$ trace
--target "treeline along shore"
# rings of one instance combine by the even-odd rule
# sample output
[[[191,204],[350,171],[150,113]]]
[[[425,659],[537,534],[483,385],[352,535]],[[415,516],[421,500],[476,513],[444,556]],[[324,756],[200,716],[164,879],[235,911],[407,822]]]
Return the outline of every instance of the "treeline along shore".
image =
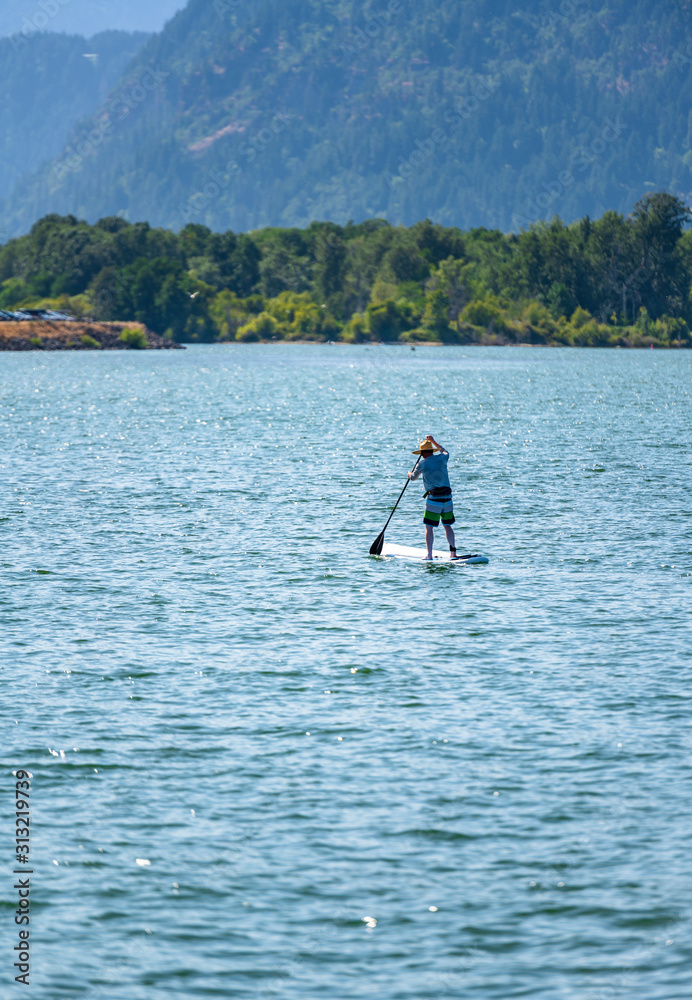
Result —
[[[0,309],[60,309],[90,327],[75,335],[75,323],[60,334],[66,347],[148,347],[194,342],[342,341],[348,343],[387,342],[441,344],[527,344],[560,346],[692,348],[692,213],[679,198],[660,192],[639,200],[628,217],[611,211],[596,221],[587,217],[568,225],[557,218],[516,234],[480,228],[466,232],[425,221],[410,227],[395,227],[378,218],[357,224],[312,223],[307,229],[266,228],[247,234],[217,233],[199,224],[188,224],[178,233],[110,216],[90,225],[71,216],[46,215],[27,233],[0,246]],[[0,350],[18,336],[37,349],[50,346],[49,323],[27,336],[20,323],[0,328]]]

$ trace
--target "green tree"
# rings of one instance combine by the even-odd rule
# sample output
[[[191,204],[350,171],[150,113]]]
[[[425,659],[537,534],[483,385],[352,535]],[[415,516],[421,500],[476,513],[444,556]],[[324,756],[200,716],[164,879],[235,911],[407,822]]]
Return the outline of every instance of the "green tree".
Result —
[[[656,320],[665,313],[672,315],[680,314],[687,296],[689,280],[680,243],[683,231],[692,218],[692,212],[680,198],[662,192],[648,195],[636,204],[633,211],[633,234],[634,242],[646,280],[643,300],[650,316]]]
[[[209,307],[209,313],[217,336],[222,340],[234,340],[239,329],[248,320],[248,310],[243,300],[239,299],[237,295],[227,289],[223,289],[212,300]]]
[[[427,295],[424,312],[421,324],[423,330],[434,335],[444,342],[450,340],[450,324],[449,320],[450,304],[448,296],[442,289],[438,288]]]
[[[279,330],[279,325],[277,321],[273,316],[266,312],[262,312],[250,320],[239,328],[236,334],[236,340],[249,342],[254,341],[275,339]]]
[[[404,331],[411,330],[415,325],[414,310],[410,303],[388,299],[384,303],[370,304],[366,311],[366,323],[372,340],[377,342],[395,341]]]
[[[428,321],[433,325],[427,327],[425,317],[423,323],[425,329],[443,329],[438,320],[434,318],[444,302],[446,310],[446,322],[454,324],[458,330],[460,313],[472,296],[474,283],[472,279],[473,265],[451,256],[441,262],[437,270],[431,277],[430,284],[432,292],[441,291],[442,297],[436,298],[434,306],[429,296],[430,301],[426,306],[427,313],[429,303],[431,310]]]
[[[326,304],[330,304],[332,299],[340,293],[343,287],[344,269],[346,258],[346,244],[338,227],[322,226],[317,231],[314,246],[314,267],[313,271],[315,294]]]

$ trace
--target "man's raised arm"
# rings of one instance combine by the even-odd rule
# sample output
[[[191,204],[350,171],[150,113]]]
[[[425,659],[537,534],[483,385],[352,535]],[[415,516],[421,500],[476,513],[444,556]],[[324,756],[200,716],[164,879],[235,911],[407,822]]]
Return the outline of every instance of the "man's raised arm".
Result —
[[[431,435],[427,435],[427,440],[431,442],[440,452],[444,454],[448,454],[447,450],[437,442],[435,440]]]

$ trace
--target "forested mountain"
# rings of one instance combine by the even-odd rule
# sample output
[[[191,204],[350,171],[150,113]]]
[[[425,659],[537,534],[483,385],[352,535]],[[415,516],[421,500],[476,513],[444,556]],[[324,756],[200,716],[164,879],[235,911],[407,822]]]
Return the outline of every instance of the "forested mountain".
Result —
[[[130,61],[146,42],[147,34],[110,31],[88,38],[58,34],[42,34],[28,40],[19,36],[0,40],[0,198],[6,198],[21,176],[38,169],[44,161],[59,154],[64,146],[65,136],[75,121],[94,113],[107,97]]]
[[[692,213],[681,200],[663,192],[644,197],[626,218],[612,211],[595,221],[587,217],[568,226],[556,218],[517,235],[482,229],[465,232],[425,220],[409,228],[391,226],[382,219],[355,224],[313,223],[306,230],[267,228],[250,234],[216,233],[198,224],[187,224],[178,234],[110,216],[91,226],[72,216],[46,216],[27,234],[0,248],[0,309],[33,308],[66,310],[78,317],[140,322],[174,340],[344,340],[349,342],[522,343],[610,346],[691,347],[692,314]]]
[[[59,162],[18,187],[4,212],[5,230],[24,231],[46,211],[72,212],[90,220],[113,213],[177,229],[191,220],[218,229],[248,230],[265,225],[306,225],[315,218],[346,222],[380,215],[395,223],[412,224],[425,216],[445,224],[516,229],[556,213],[568,219],[613,209],[624,212],[648,190],[667,190],[686,197],[692,190],[692,39],[689,4],[680,0],[523,0],[376,0],[372,3],[335,0],[193,0],[147,44],[116,92],[140,95],[126,114],[113,98],[84,129],[108,127],[104,141],[82,158],[73,156],[81,129],[75,129]]]
[[[42,31],[73,33],[88,37],[107,30],[119,30],[153,32],[161,29],[166,21],[179,9],[184,6],[186,0],[83,0],[8,0],[0,0],[0,37],[24,34],[28,36]]]

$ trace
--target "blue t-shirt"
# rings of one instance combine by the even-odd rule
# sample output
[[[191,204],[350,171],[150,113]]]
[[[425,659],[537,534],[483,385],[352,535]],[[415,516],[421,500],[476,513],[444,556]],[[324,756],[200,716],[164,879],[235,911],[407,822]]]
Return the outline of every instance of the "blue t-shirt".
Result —
[[[451,489],[447,468],[449,456],[449,452],[443,449],[438,453],[421,460],[412,478],[417,480],[422,474],[424,486],[426,491],[439,488],[444,488]]]

